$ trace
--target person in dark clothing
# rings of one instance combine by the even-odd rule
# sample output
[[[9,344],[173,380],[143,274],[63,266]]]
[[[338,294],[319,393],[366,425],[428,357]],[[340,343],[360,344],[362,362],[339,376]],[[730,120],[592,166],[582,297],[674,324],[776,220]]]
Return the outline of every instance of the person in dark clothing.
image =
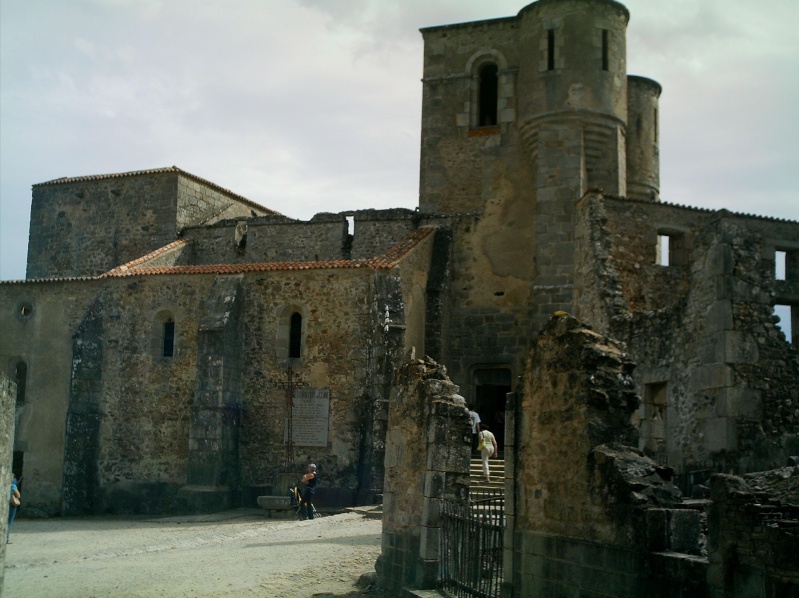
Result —
[[[302,494],[302,504],[304,508],[306,519],[313,519],[313,498],[318,480],[317,468],[314,463],[308,465],[308,472],[302,477],[302,481],[305,485]]]

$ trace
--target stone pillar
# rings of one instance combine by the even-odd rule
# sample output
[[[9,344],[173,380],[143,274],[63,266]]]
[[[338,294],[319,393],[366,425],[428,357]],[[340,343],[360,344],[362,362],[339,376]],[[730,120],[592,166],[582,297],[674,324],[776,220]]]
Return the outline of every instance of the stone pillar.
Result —
[[[438,578],[439,556],[440,500],[466,500],[468,496],[471,429],[468,413],[462,398],[457,395],[458,387],[447,378],[445,368],[428,359],[409,362],[397,371],[397,384],[389,409],[389,424],[386,445],[384,503],[382,546],[381,585],[398,593],[405,587],[424,589],[434,588]]]
[[[98,462],[100,427],[102,416],[100,406],[102,387],[103,344],[101,339],[103,331],[102,306],[98,300],[92,306],[74,336],[73,345],[69,405],[66,424],[63,473],[62,509],[63,515],[83,515],[96,513],[98,491]]]
[[[240,423],[241,395],[241,326],[242,303],[240,277],[222,277],[217,279],[206,304],[198,335],[197,376],[194,402],[192,406],[188,461],[187,484],[179,492],[178,509],[187,512],[206,512],[231,508],[233,499],[232,491],[238,486],[238,431]]]

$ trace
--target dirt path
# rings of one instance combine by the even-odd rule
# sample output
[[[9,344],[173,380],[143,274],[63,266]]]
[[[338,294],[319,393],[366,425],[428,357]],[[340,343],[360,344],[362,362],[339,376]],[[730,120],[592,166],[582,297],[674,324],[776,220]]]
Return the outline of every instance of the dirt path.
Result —
[[[250,596],[302,598],[316,596],[350,596],[360,592],[354,585],[361,574],[372,572],[380,549],[381,522],[356,513],[348,513],[302,522],[266,518],[261,510],[238,510],[210,516],[131,520],[101,518],[85,519],[16,520],[12,529],[11,544],[7,547],[4,598],[26,597],[55,598]]]

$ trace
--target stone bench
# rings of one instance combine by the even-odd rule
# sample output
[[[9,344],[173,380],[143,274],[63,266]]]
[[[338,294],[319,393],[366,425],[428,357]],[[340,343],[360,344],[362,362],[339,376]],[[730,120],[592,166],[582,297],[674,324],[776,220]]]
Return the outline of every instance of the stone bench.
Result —
[[[290,511],[293,507],[289,496],[257,496],[257,504],[268,512],[270,517],[273,512]]]

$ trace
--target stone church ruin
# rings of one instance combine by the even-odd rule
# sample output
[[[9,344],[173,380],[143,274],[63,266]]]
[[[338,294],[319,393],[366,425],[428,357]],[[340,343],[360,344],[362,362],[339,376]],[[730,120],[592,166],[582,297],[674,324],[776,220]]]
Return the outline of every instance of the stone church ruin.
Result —
[[[282,493],[286,480],[312,461],[320,467],[319,503],[338,505],[399,500],[391,486],[416,466],[399,446],[409,417],[393,417],[413,363],[441,364],[447,380],[496,432],[506,461],[504,580],[524,596],[543,591],[544,567],[579,567],[589,558],[616,559],[620,597],[649,581],[627,557],[629,546],[647,546],[647,554],[677,548],[706,561],[713,588],[725,588],[736,571],[767,571],[768,584],[796,583],[796,563],[769,562],[762,548],[738,553],[733,538],[743,533],[790,543],[757,509],[796,519],[797,498],[766,498],[763,484],[740,476],[788,466],[799,449],[799,222],[691,207],[660,200],[658,82],[626,72],[627,8],[612,0],[537,0],[512,17],[424,28],[419,208],[320,213],[308,221],[295,220],[177,167],[57,179],[33,185],[26,281],[0,281],[0,368],[16,386],[13,470],[25,480],[26,514],[43,516],[118,513],[195,513],[255,504],[259,495]],[[427,498],[424,535],[415,533],[420,521],[386,521],[403,558],[383,555],[405,583],[403,559],[436,561],[436,505],[444,496],[465,501],[469,491],[467,465],[437,452],[429,477],[442,483]],[[573,333],[587,342],[564,354],[564,372],[540,380],[546,340]],[[713,501],[715,528],[704,549],[693,544],[700,511],[683,508],[680,496]],[[541,397],[570,388],[584,405],[546,405]],[[456,422],[463,406],[441,398],[433,416]],[[673,563],[652,558],[643,569],[668,579]],[[426,585],[437,576],[429,562],[410,576]],[[456,423],[440,425],[436,438],[459,438]],[[603,501],[619,492],[619,510],[608,512]],[[571,506],[562,496],[592,497],[588,504]],[[787,308],[790,322],[779,322],[774,306]],[[584,410],[605,409],[593,420]]]

